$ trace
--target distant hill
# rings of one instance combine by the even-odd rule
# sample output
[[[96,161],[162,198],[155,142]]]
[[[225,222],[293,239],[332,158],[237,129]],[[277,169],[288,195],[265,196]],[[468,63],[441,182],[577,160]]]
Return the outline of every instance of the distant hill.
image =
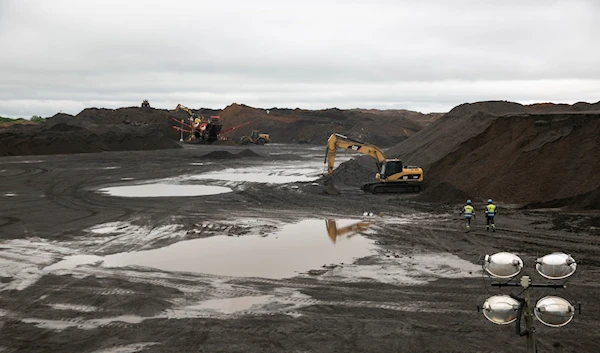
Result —
[[[345,110],[335,108],[320,110],[288,109],[275,108],[265,109],[260,109],[238,104],[232,104],[220,112],[225,128],[236,126],[252,120],[252,124],[239,129],[230,135],[232,139],[249,134],[256,129],[270,134],[274,142],[285,143],[298,143],[325,144],[329,135],[335,132],[357,139],[383,146],[391,146],[407,138],[422,129],[422,123],[416,118],[431,119],[427,115],[408,111],[399,111],[361,110],[357,109]]]

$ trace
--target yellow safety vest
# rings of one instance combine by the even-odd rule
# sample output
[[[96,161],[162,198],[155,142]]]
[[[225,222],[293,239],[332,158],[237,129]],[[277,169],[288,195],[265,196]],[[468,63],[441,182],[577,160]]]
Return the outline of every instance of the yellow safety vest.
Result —
[[[486,211],[485,213],[489,216],[494,216],[496,212],[496,205],[491,204],[487,204],[489,205],[486,205]]]
[[[463,212],[466,214],[472,214],[474,212],[474,208],[470,205],[466,205],[465,207],[464,205]]]

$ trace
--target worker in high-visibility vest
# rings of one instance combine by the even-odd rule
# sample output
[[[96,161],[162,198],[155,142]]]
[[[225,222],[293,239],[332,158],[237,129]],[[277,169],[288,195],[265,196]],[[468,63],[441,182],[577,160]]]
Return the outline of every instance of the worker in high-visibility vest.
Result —
[[[471,219],[474,217],[474,209],[472,205],[471,204],[471,200],[467,200],[466,203],[461,212],[461,215],[463,215],[466,221],[466,227],[468,233],[470,230]]]
[[[497,206],[493,204],[493,203],[492,199],[488,199],[485,211],[486,219],[486,231],[490,229],[491,226],[492,231],[495,232],[496,226],[495,228],[494,218],[497,212]]]

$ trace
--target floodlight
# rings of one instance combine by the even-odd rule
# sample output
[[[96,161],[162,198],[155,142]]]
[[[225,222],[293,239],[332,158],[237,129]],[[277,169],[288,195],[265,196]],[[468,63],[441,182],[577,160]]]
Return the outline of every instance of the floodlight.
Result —
[[[483,303],[483,313],[486,318],[496,324],[503,325],[512,323],[517,319],[520,302],[507,295],[497,295],[489,298]]]
[[[555,327],[560,327],[569,323],[572,319],[574,315],[574,307],[566,300],[560,297],[552,296],[548,296],[539,300],[536,305],[534,311],[535,315],[539,321],[548,326]]]
[[[523,261],[516,255],[511,253],[505,252],[502,252],[491,255],[485,255],[484,267],[487,272],[494,277],[499,278],[511,278],[519,274],[523,267]]]
[[[575,271],[577,266],[575,260],[569,255],[561,252],[557,252],[545,256],[536,260],[536,270],[544,277],[550,279],[557,280],[566,278],[572,275]]]

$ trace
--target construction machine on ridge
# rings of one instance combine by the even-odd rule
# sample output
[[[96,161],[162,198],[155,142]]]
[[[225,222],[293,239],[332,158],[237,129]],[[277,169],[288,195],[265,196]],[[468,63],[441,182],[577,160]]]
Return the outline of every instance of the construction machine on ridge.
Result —
[[[263,145],[267,143],[270,143],[270,135],[267,133],[262,133],[258,131],[260,130],[253,130],[250,136],[244,136],[240,138],[239,143],[243,145],[246,144],[252,144]]]
[[[177,112],[182,110],[189,114],[189,124],[185,124],[188,129],[187,131],[184,127],[173,127],[176,129],[186,132],[190,132],[191,136],[194,140],[212,142],[217,140],[222,128],[222,124],[220,116],[211,116],[207,118],[197,116],[192,110],[180,104],[179,103],[174,111]],[[181,121],[181,122],[183,126],[183,121]]]

